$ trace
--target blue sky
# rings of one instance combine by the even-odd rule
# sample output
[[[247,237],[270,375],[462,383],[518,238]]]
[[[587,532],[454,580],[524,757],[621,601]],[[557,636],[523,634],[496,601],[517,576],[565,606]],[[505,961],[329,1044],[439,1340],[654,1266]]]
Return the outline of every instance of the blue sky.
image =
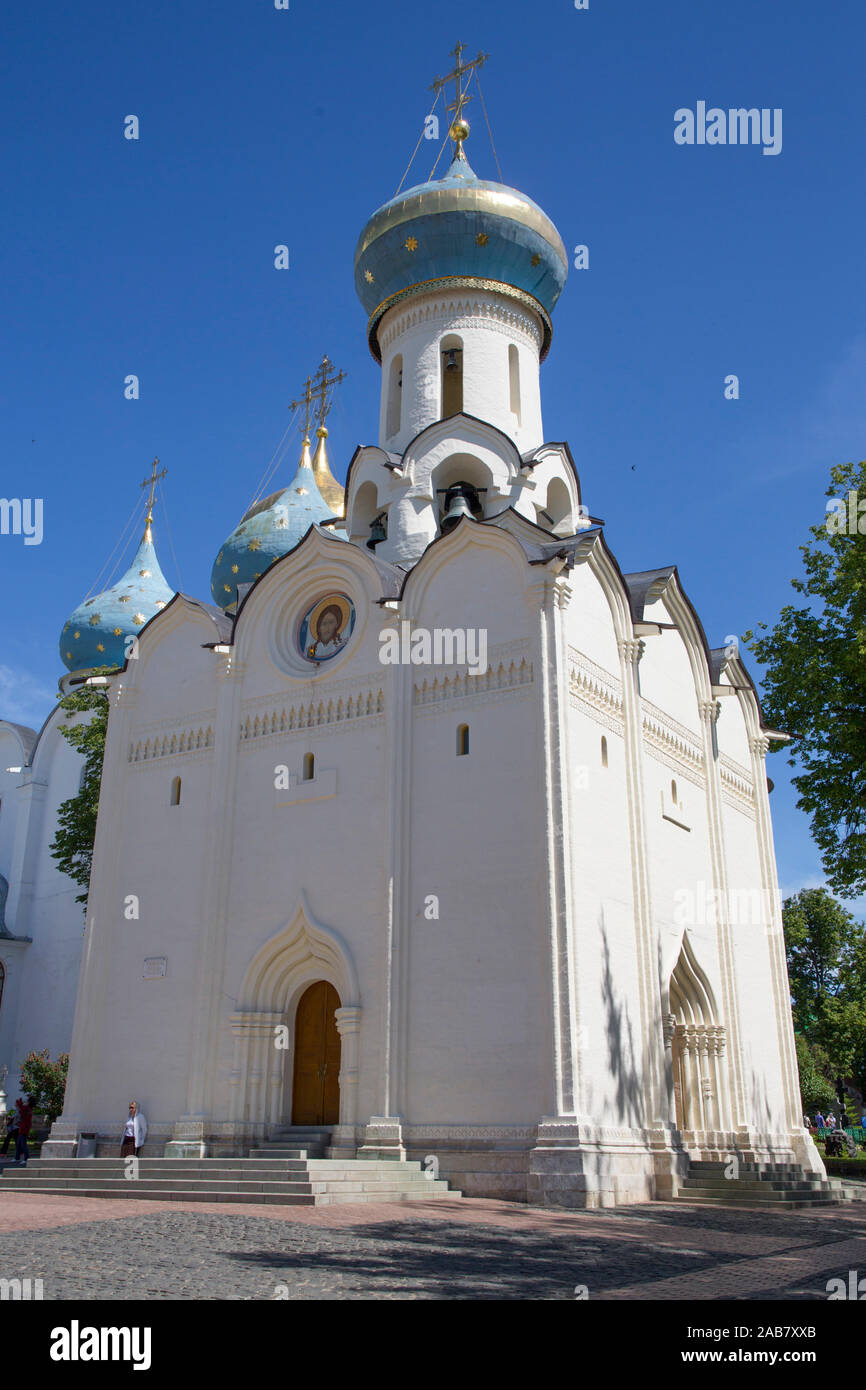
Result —
[[[565,1],[362,5],[251,0],[157,0],[140,6],[7,0],[2,22],[3,201],[0,494],[44,498],[44,543],[1,536],[0,714],[38,724],[54,699],[59,628],[96,579],[130,513],[154,454],[169,471],[164,490],[176,565],[160,508],[156,538],[169,582],[206,598],[214,555],[249,503],[288,421],[287,405],[325,352],[349,373],[329,422],[332,465],[342,479],[356,444],[377,438],[379,372],[366,347],[364,314],[353,293],[351,257],[366,217],[395,192],[429,109],[428,88],[457,40],[491,54],[481,78],[503,174],[549,212],[568,246],[588,245],[590,269],[572,272],[555,314],[553,347],[541,374],[546,437],[570,440],[590,512],[606,519],[608,539],[626,572],[676,562],[713,645],[775,614],[788,598],[809,524],[822,517],[829,467],[864,454],[866,421],[863,227],[866,223],[862,80],[866,17],[861,1],[813,2],[591,0],[586,12]],[[697,104],[783,109],[783,151],[766,157],[759,147],[675,145],[674,111]],[[820,863],[779,756],[770,765],[782,890],[821,881]],[[467,153],[480,176],[497,177],[477,98]],[[426,179],[439,146],[424,140],[410,182]],[[272,487],[291,480],[297,449],[294,443]],[[274,270],[273,246],[289,245],[291,269]],[[123,139],[124,116],[139,115],[140,140]],[[139,375],[141,399],[124,400],[123,378]],[[724,400],[727,374],[739,375],[740,400]]]

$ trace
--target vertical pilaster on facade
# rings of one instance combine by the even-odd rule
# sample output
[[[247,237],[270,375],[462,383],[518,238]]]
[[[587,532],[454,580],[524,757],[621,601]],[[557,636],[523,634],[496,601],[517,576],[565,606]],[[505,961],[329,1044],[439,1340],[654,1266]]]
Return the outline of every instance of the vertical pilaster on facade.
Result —
[[[643,736],[639,674],[639,664],[645,650],[644,640],[627,636],[618,640],[622,679],[626,779],[634,909],[635,945],[638,969],[641,1035],[643,1039],[641,1057],[645,1088],[646,1120],[659,1137],[666,1133],[672,1106],[672,1094],[667,1093],[663,1104],[665,1060],[660,982],[655,957],[655,930],[652,911],[643,772]],[[665,1145],[668,1140],[660,1137],[658,1141]]]
[[[109,992],[106,985],[112,935],[123,922],[122,898],[133,889],[119,882],[119,876],[128,872],[128,859],[119,852],[124,830],[124,797],[115,800],[107,793],[101,797],[97,822],[78,991],[74,1019],[63,1114],[54,1122],[49,1139],[40,1151],[44,1157],[68,1156],[77,1147],[81,1116],[88,1107],[92,1108],[88,1090],[93,1076],[99,1075],[101,1053],[112,1045],[106,1029],[105,1013]],[[135,692],[119,678],[108,690],[109,710],[101,785],[106,790],[121,785],[121,770],[129,740],[129,725],[135,706]]]
[[[386,865],[385,939],[384,944],[386,983],[383,1016],[383,1064],[381,1086],[381,1115],[370,1124],[388,1126],[393,1120],[399,1133],[399,1119],[406,1102],[408,1051],[408,1006],[410,933],[411,853],[412,705],[412,676],[410,667],[399,664],[389,668],[389,697],[386,704],[388,803],[388,835]]]
[[[534,664],[539,676],[543,762],[543,824],[545,832],[545,870],[542,903],[547,936],[551,985],[553,1087],[556,1109],[555,1119],[577,1120],[578,1060],[573,919],[567,782],[562,773],[567,764],[564,695],[567,690],[567,664],[560,614],[570,592],[564,581],[557,581],[558,570],[550,569],[527,587],[527,600],[537,611]]]
[[[48,784],[32,780],[32,774],[27,774],[27,779],[16,788],[17,806],[15,834],[9,881],[9,893],[6,905],[6,927],[17,936],[31,936],[30,924],[32,901],[42,844],[44,813]]]
[[[234,797],[216,794],[208,800],[209,834],[204,837],[210,855],[203,869],[202,944],[197,992],[193,1007],[191,1060],[187,1096],[187,1113],[176,1123],[175,1138],[181,1137],[178,1130],[205,1120],[211,1111],[220,1039],[221,999],[231,891],[232,848],[234,836]],[[214,788],[233,788],[236,782],[244,669],[232,653],[220,659],[214,738],[213,783]],[[268,790],[262,786],[263,799]]]
[[[717,937],[722,988],[722,1005],[730,1043],[727,1051],[732,1114],[727,1119],[729,1127],[740,1132],[745,1122],[745,1090],[743,1078],[742,1031],[739,1012],[737,979],[729,913],[730,896],[723,819],[721,777],[718,758],[717,724],[721,708],[718,700],[702,699],[698,705],[701,726],[706,783],[709,842],[715,901],[725,906],[717,915]]]
[[[791,1131],[795,1155],[805,1168],[819,1172],[825,1171],[814,1142],[803,1125],[800,1092],[783,927],[765,763],[770,741],[766,734],[751,735],[749,742],[756,809],[758,849],[764,900],[768,907],[764,925],[767,932],[774,1008],[782,1073],[786,1119]]]

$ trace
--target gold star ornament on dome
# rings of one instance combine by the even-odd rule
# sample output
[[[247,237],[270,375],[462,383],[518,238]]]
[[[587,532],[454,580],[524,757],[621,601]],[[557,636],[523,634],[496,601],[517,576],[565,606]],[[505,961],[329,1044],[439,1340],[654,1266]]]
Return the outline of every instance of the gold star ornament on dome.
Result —
[[[541,259],[540,255],[537,253],[532,256],[531,261],[531,265],[536,268],[540,263]]]
[[[418,249],[418,240],[413,236],[409,236],[404,243],[406,251],[413,252]]]
[[[480,247],[487,245],[489,239],[487,234],[482,232],[476,236],[476,244]]]
[[[248,549],[251,551],[258,551],[261,547],[261,540],[258,538],[253,538],[248,545]]]
[[[371,271],[368,268],[364,273],[365,278],[368,283],[372,284],[374,281],[374,277]]]

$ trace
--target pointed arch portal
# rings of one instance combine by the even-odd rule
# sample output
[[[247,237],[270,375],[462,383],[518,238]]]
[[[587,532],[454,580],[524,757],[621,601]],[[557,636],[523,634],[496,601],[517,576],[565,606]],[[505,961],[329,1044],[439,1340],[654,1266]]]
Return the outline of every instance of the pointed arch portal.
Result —
[[[699,1147],[714,1147],[717,1133],[727,1124],[727,1086],[723,1060],[726,1030],[719,1020],[714,994],[706,976],[698,964],[691,943],[686,934],[668,984],[668,1009],[665,1019],[665,1040],[669,1055],[677,1127],[688,1144]]]
[[[233,1125],[258,1136],[281,1124],[326,1125],[354,1125],[357,1096],[360,1011],[356,969],[348,948],[338,933],[314,919],[303,897],[292,920],[257,952],[248,967],[240,993],[240,1008],[231,1018],[234,1041],[230,1112]]]

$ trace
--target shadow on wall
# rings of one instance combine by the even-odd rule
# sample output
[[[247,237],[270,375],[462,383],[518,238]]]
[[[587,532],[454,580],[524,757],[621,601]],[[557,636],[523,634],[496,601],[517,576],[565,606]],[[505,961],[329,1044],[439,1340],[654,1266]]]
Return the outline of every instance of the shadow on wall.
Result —
[[[624,1003],[617,999],[612,971],[609,943],[602,910],[600,923],[603,953],[602,995],[605,1012],[605,1029],[607,1038],[610,1069],[615,1082],[615,1100],[620,1123],[638,1127],[643,1126],[645,1100],[641,1058],[636,1056],[632,1024]]]

